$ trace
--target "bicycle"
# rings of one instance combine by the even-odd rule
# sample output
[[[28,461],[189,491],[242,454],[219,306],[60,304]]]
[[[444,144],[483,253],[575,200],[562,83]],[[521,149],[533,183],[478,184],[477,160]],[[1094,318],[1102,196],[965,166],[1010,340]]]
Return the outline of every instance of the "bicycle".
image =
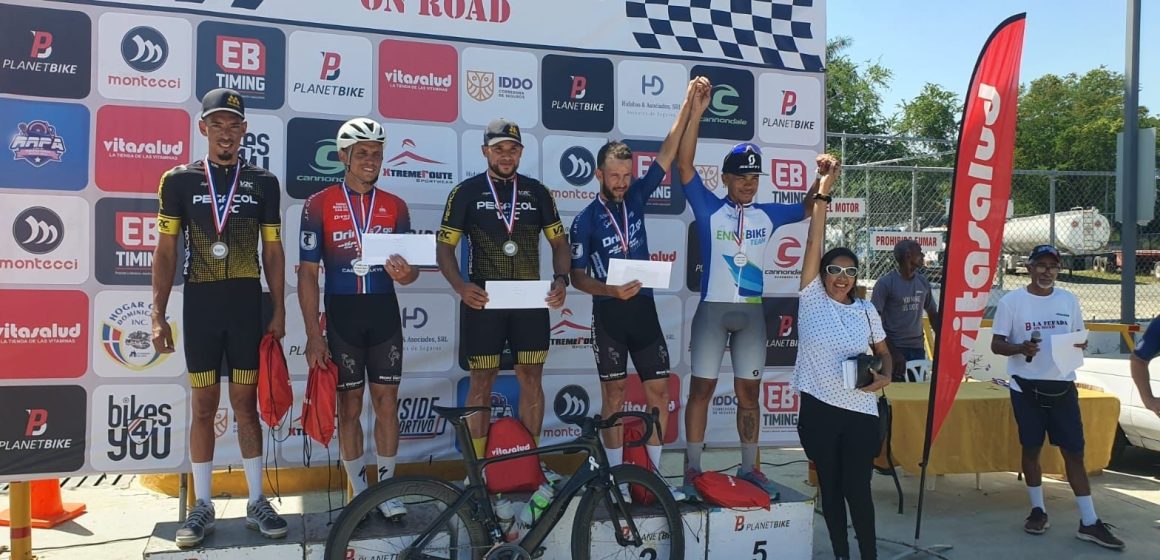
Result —
[[[579,416],[563,419],[581,428],[581,435],[572,441],[491,458],[476,458],[465,418],[488,407],[450,408],[437,406],[432,409],[453,426],[468,474],[467,486],[462,490],[446,481],[428,476],[400,476],[377,484],[353,499],[342,511],[328,535],[325,556],[326,560],[348,560],[357,558],[526,560],[543,554],[543,545],[574,499],[580,496],[573,526],[571,557],[577,560],[588,560],[594,551],[612,546],[613,541],[619,549],[612,556],[649,560],[684,557],[684,536],[679,509],[664,481],[656,473],[634,465],[619,465],[610,469],[598,432],[619,424],[622,418],[635,417],[644,421],[645,433],[641,439],[624,445],[642,445],[659,425],[655,408],[652,415],[636,411],[617,412],[608,418]],[[556,493],[551,502],[517,542],[507,542],[483,478],[483,467],[512,458],[559,453],[587,452],[587,461]],[[400,523],[386,523],[382,517],[367,517],[381,502],[398,498],[407,505],[408,513]],[[627,502],[620,492],[620,484],[635,484],[656,499],[649,505]]]

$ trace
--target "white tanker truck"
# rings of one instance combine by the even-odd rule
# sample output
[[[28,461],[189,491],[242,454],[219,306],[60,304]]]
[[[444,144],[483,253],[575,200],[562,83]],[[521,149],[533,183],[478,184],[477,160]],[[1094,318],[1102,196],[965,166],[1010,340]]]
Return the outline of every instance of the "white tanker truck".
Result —
[[[1055,232],[1055,246],[1060,250],[1062,258],[1062,268],[1069,270],[1083,270],[1091,268],[1096,257],[1107,248],[1111,232],[1111,222],[1095,208],[1077,208],[1054,214]],[[1043,214],[1009,219],[1004,226],[1002,266],[1007,273],[1015,273],[1017,268],[1026,268],[1027,257],[1034,246],[1051,242],[1051,214]]]

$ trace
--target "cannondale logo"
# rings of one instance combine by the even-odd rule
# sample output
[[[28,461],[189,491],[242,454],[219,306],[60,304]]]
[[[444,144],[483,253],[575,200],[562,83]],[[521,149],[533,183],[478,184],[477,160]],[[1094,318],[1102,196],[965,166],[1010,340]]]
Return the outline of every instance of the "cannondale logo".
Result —
[[[64,227],[63,222],[57,213],[47,208],[41,207],[31,207],[20,213],[13,224],[12,230],[14,239],[24,250],[34,254],[46,254],[56,249],[63,241]]]
[[[731,85],[727,84],[720,84],[712,88],[709,110],[713,115],[720,117],[727,117],[731,116],[738,111],[739,107],[737,101],[740,95],[737,89]]]
[[[154,28],[141,26],[132,29],[123,36],[121,44],[121,53],[125,62],[133,69],[142,72],[152,72],[160,68],[166,62],[168,54],[168,47],[167,42],[163,35]]]
[[[560,159],[560,171],[564,179],[573,186],[582,186],[590,182],[594,176],[595,166],[595,159],[589,150],[581,146],[574,146],[564,151]]]
[[[322,175],[342,175],[345,171],[345,166],[338,158],[338,151],[336,142],[332,139],[324,139],[316,142],[316,149],[315,160],[310,165],[311,169]]]
[[[590,399],[586,390],[578,385],[568,385],[559,390],[554,400],[554,411],[557,417],[561,419],[579,416],[585,416],[589,413]]]

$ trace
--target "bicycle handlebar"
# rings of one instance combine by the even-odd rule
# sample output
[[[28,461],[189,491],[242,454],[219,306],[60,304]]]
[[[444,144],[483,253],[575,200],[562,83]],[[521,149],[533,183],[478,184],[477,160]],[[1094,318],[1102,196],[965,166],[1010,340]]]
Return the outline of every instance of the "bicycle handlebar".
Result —
[[[651,412],[635,411],[626,411],[616,412],[605,420],[598,415],[593,418],[594,429],[601,430],[613,427],[621,424],[620,419],[627,417],[632,417],[641,420],[644,426],[644,434],[639,440],[632,442],[626,441],[622,444],[626,447],[637,447],[646,443],[651,437],[654,431],[654,428],[659,430],[659,410],[654,407]]]

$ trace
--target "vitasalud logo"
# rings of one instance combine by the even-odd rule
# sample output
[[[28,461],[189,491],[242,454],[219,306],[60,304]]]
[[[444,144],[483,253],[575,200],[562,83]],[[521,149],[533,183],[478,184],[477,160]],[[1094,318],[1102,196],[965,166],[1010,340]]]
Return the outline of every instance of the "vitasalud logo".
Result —
[[[184,460],[184,435],[187,428],[186,415],[185,390],[179,385],[137,385],[133,386],[106,386],[98,388],[93,396],[92,445],[91,461],[95,469],[119,472],[130,470],[152,470],[178,467]]]

